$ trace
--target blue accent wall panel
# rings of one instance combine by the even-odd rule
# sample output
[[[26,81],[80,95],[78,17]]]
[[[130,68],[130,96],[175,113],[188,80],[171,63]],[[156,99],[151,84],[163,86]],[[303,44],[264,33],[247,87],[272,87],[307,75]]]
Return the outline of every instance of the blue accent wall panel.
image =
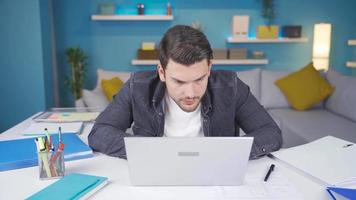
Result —
[[[0,34],[0,90],[1,95],[0,104],[0,111],[1,115],[0,126],[0,133],[10,127],[23,120],[27,117],[45,108],[45,100],[43,74],[43,62],[41,41],[39,7],[38,1],[10,0],[0,0],[0,23],[1,27]]]

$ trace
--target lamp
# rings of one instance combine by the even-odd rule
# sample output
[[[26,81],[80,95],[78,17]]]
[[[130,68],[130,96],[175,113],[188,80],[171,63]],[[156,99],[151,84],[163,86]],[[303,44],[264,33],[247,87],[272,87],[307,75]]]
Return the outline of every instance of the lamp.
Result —
[[[323,70],[327,70],[329,66],[330,42],[331,44],[331,24],[322,23],[320,24],[315,24],[314,27],[313,49],[313,63],[314,67],[318,70],[323,69]]]

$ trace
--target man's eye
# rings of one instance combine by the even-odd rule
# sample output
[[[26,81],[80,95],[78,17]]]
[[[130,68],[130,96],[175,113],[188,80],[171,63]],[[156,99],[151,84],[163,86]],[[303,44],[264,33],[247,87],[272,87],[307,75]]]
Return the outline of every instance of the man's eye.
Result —
[[[203,81],[205,77],[201,77],[203,78],[199,78],[198,80],[195,81],[199,82]]]
[[[175,80],[176,83],[181,85],[181,84],[185,83],[183,81]]]

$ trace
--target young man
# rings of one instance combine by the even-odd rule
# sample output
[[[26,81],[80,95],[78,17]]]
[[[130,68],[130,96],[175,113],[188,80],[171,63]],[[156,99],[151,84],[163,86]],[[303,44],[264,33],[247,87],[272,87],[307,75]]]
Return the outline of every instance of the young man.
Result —
[[[255,159],[281,147],[282,141],[280,130],[264,108],[259,104],[246,85],[237,77],[235,72],[221,71],[211,71],[212,50],[208,41],[204,34],[197,30],[187,26],[177,25],[167,31],[161,41],[159,58],[160,62],[157,67],[157,71],[134,73],[110,104],[98,117],[88,138],[89,144],[94,150],[113,156],[127,158],[124,143],[124,137],[138,136],[157,137],[192,137],[239,136],[239,128],[243,129],[247,136],[254,137],[250,158]],[[124,132],[132,125],[133,135]]]

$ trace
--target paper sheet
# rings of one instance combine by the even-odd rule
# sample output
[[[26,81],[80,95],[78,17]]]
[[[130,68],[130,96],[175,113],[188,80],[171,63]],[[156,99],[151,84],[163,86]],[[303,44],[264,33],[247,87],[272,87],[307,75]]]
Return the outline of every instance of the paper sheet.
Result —
[[[58,128],[61,127],[62,133],[75,133],[80,134],[81,131],[83,126],[83,122],[60,123],[53,123],[37,122],[39,123],[34,122],[30,124],[30,126],[21,132],[24,135],[44,135],[45,133],[44,129],[47,128],[50,134],[57,134],[58,132]]]

